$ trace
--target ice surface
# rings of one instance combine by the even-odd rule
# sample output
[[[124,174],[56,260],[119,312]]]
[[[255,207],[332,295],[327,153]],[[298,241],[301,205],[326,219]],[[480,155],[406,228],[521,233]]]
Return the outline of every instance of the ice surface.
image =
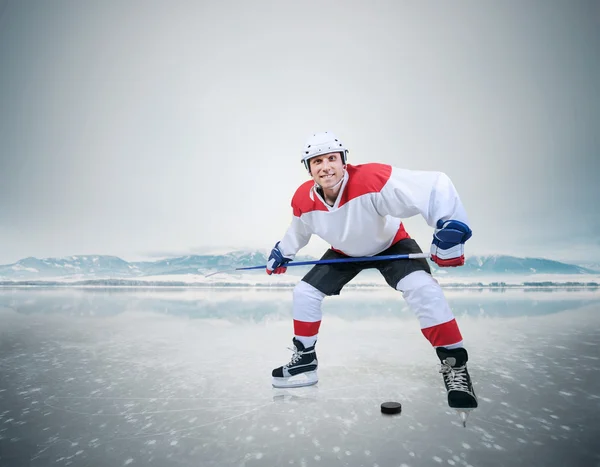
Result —
[[[470,355],[470,369],[482,406],[471,414],[466,430],[457,415],[447,407],[436,358],[398,292],[350,290],[326,301],[318,348],[320,382],[312,388],[274,389],[270,386],[270,369],[289,361],[291,339],[290,290],[138,290],[0,289],[0,465],[15,466],[148,466],[314,466],[545,465],[597,465],[600,461],[598,416],[600,412],[600,296],[597,292],[450,291],[446,294],[458,318]],[[404,408],[400,416],[381,416],[378,405],[387,400],[400,400]]]

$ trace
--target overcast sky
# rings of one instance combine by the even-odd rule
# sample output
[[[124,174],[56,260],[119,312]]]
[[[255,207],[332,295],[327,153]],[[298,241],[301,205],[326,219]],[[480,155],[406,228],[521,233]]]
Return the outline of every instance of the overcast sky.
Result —
[[[282,237],[291,219],[290,197],[307,176],[300,162],[302,145],[311,132],[333,130],[350,149],[349,163],[386,162],[402,168],[444,171],[453,180],[467,209],[474,235],[467,245],[467,254],[498,253],[576,261],[600,257],[600,1],[459,1],[455,2],[359,1],[64,1],[0,1],[0,265],[29,256],[54,257],[82,254],[113,254],[128,260],[229,248],[269,248]],[[433,230],[417,217],[405,221],[407,231],[427,250]],[[319,255],[327,245],[315,238],[303,252]]]

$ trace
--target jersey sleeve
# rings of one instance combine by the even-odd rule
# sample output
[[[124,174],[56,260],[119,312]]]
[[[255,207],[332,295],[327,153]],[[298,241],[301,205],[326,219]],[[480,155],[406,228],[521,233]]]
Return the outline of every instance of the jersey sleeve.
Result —
[[[446,220],[451,219],[460,221],[468,225],[467,215],[456,189],[448,176],[442,172],[430,171],[420,171],[401,169],[394,167],[388,180],[375,200],[375,207],[380,214],[400,218],[408,218],[419,214],[423,216],[428,225],[435,228],[438,220]]]
[[[299,250],[308,244],[312,234],[308,227],[298,216],[294,215],[291,224],[279,244],[279,248],[285,257],[293,259]]]

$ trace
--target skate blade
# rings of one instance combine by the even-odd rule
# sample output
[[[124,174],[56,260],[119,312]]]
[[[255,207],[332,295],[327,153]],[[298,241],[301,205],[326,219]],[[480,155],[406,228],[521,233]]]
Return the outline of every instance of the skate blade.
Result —
[[[467,428],[466,427],[467,420],[469,416],[471,411],[475,409],[470,408],[472,409],[455,409],[459,416],[460,416],[463,427]]]
[[[280,378],[272,377],[272,386],[275,388],[292,388],[303,387],[313,385],[318,382],[318,378],[317,374],[314,370],[313,372],[308,372],[286,378]]]
[[[319,400],[318,393],[319,385],[314,384],[306,387],[288,388],[273,388],[273,402],[282,403],[291,403],[298,404],[313,403]]]

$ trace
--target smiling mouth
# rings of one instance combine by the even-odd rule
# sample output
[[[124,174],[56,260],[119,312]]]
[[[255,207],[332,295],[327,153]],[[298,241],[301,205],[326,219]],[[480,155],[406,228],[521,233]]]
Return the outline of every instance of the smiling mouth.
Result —
[[[322,179],[328,179],[333,177],[335,175],[333,174],[329,174],[321,176]]]

